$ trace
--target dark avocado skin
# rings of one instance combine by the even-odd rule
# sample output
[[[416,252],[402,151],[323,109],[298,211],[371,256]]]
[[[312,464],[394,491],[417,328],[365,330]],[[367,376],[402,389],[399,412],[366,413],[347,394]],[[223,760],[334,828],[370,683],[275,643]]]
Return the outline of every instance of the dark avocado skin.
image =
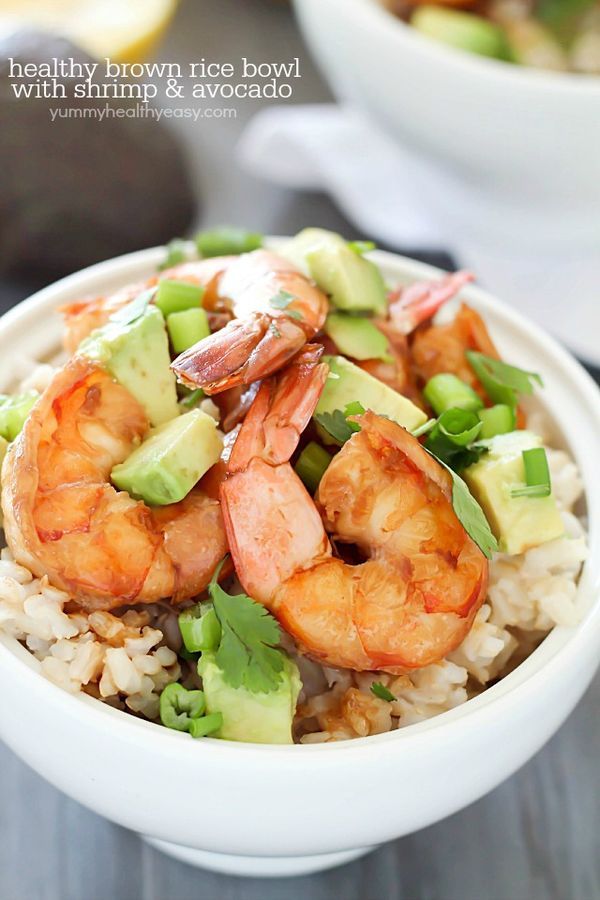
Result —
[[[70,42],[38,31],[20,31],[0,41],[0,275],[23,273],[34,279],[62,276],[92,263],[135,250],[164,243],[174,236],[185,234],[196,214],[194,195],[185,159],[174,135],[154,119],[128,118],[58,118],[52,123],[49,108],[79,108],[109,105],[125,108],[136,105],[136,101],[72,99],[73,80],[65,80],[69,99],[16,100],[9,79],[9,56],[21,64],[51,62],[53,58],[72,58],[81,62],[94,60]]]

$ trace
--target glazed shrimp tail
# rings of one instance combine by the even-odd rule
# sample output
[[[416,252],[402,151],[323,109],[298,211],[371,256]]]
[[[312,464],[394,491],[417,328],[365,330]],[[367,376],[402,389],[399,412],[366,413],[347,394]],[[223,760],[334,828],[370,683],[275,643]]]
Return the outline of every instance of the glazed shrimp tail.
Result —
[[[87,609],[110,609],[128,603],[147,603],[171,596],[175,602],[195,595],[206,587],[217,564],[227,550],[219,502],[209,497],[197,485],[182,502],[154,510],[111,486],[110,473],[114,465],[123,461],[146,434],[150,425],[139,402],[98,365],[84,358],[75,357],[59,371],[32,411],[5,459],[2,474],[2,501],[6,539],[17,561],[31,569],[38,577],[47,576],[52,584],[71,593],[78,604]]]
[[[240,384],[247,384],[266,377],[286,364],[323,326],[327,312],[327,299],[324,293],[287,261],[267,251],[258,250],[236,258],[223,272],[205,306],[210,302],[215,310],[228,310],[234,318],[223,328],[181,354],[171,366],[179,378],[188,387],[201,387],[207,394],[214,394]]]
[[[474,275],[467,271],[462,270],[455,273],[451,273],[436,281],[416,282],[391,295],[389,302],[389,318],[397,333],[406,335],[412,332],[419,324],[432,318],[441,307],[450,300],[468,283],[474,281]]]
[[[225,525],[236,571],[246,591],[273,612],[305,653],[327,664],[361,670],[401,671],[428,665],[455,649],[467,634],[486,593],[488,568],[486,557],[465,532],[452,507],[452,481],[447,471],[428,455],[415,438],[398,425],[371,412],[356,418],[362,429],[349,439],[324,473],[315,504],[287,461],[274,464],[265,463],[260,424],[265,422],[272,407],[257,395],[249,423],[253,434],[246,441],[241,431],[234,473],[220,486]],[[333,556],[328,531],[338,545],[355,544],[365,561],[354,565]]]
[[[310,420],[328,374],[328,365],[319,362],[323,352],[323,346],[308,344],[295,358],[278,380],[268,380],[263,383],[254,401],[231,453],[228,468],[229,473],[242,471],[251,459],[260,458],[271,465],[277,465],[288,461],[297,447],[301,435]]]

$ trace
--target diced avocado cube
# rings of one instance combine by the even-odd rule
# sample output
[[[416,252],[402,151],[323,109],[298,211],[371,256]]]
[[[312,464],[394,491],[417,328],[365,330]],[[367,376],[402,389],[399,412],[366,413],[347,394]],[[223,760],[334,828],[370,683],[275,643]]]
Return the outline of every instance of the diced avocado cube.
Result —
[[[481,55],[506,60],[510,59],[510,53],[503,29],[489,20],[474,14],[433,5],[420,5],[415,11],[410,20],[412,26],[426,36],[460,49]]]
[[[173,419],[151,432],[148,438],[122,463],[113,468],[111,478],[116,487],[127,492],[136,499],[140,499],[151,505],[164,505],[178,502],[184,498],[204,474],[219,460],[223,444],[214,419],[198,408]]]
[[[169,314],[167,318],[167,326],[173,349],[177,354],[181,353],[211,334],[206,311],[200,308],[192,308]]]
[[[359,360],[376,359],[391,360],[388,340],[370,319],[360,316],[355,316],[344,313],[331,313],[327,317],[324,329],[326,333],[335,343],[340,353]]]
[[[512,555],[518,554],[563,535],[564,525],[553,495],[545,497],[513,497],[511,491],[526,481],[522,451],[542,446],[542,440],[530,431],[514,431],[480,442],[489,450],[479,461],[463,470],[462,476],[482,508],[498,541],[500,551]]]
[[[39,397],[38,391],[29,391],[24,393],[12,395],[0,395],[0,436],[7,441],[14,440],[21,430],[29,413]]]
[[[219,712],[223,715],[223,723],[216,736],[226,740],[271,744],[293,744],[292,727],[298,697],[302,684],[297,665],[284,654],[284,667],[281,673],[282,678],[277,690],[268,693],[248,691],[244,686],[235,688],[227,683],[213,653],[204,652],[199,660],[198,671],[202,679],[208,713]]]
[[[411,431],[427,421],[427,415],[408,399],[343,357],[339,356],[325,356],[323,360],[328,363],[330,370],[314,414],[332,413],[337,409],[344,411],[348,404],[357,401],[366,409],[389,418]]]
[[[346,241],[340,235],[321,229],[305,229],[281,249],[281,255],[288,259],[312,277],[320,288],[329,295],[333,304],[341,310],[371,311],[383,315],[387,308],[386,290],[383,278],[377,266],[371,261],[353,251]]]
[[[127,307],[122,310],[105,325],[94,332],[81,343],[78,352],[95,360],[132,394],[144,408],[152,426],[159,426],[178,415],[175,375],[171,370],[168,340],[163,316],[156,306],[148,306],[138,315],[126,316]],[[133,301],[130,307],[138,301]]]

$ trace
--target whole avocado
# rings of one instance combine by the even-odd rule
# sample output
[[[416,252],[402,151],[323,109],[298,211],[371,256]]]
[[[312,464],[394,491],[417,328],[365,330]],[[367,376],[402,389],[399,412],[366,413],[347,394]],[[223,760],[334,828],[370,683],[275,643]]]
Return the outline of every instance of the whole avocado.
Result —
[[[16,99],[12,86],[9,74],[9,58],[22,65],[71,58],[78,62],[95,61],[71,42],[39,31],[17,31],[0,42],[0,274],[25,272],[57,277],[104,259],[168,241],[175,234],[184,234],[195,216],[195,202],[184,156],[174,136],[154,118],[78,117],[68,113],[52,121],[49,109],[80,110],[106,106],[131,110],[138,101],[74,99],[72,79],[64,79],[68,99]]]

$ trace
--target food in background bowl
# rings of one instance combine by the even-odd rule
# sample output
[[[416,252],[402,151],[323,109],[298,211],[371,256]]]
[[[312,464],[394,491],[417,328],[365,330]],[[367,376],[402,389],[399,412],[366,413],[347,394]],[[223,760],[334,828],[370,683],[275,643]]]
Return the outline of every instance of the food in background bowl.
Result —
[[[385,5],[394,13],[411,24],[423,34],[460,49],[497,59],[543,69],[580,72],[587,74],[600,74],[600,4],[595,0],[438,0],[432,3],[419,0],[385,0]]]
[[[576,624],[576,583],[587,548],[583,526],[573,512],[582,489],[576,468],[564,451],[552,448],[543,416],[528,402],[539,376],[502,361],[480,315],[464,304],[451,316],[446,305],[471,277],[464,273],[390,290],[362,245],[310,228],[274,252],[259,248],[260,237],[237,232],[202,235],[198,243],[206,259],[189,260],[186,246],[172,245],[162,274],[109,296],[69,304],[64,310],[70,358],[55,370],[46,364],[0,406],[0,431],[6,440],[2,499],[8,547],[1,552],[0,622],[40,660],[43,673],[68,690],[85,693],[193,736],[271,743],[334,741],[380,733],[429,718],[472,698],[527,656],[555,624]]]

